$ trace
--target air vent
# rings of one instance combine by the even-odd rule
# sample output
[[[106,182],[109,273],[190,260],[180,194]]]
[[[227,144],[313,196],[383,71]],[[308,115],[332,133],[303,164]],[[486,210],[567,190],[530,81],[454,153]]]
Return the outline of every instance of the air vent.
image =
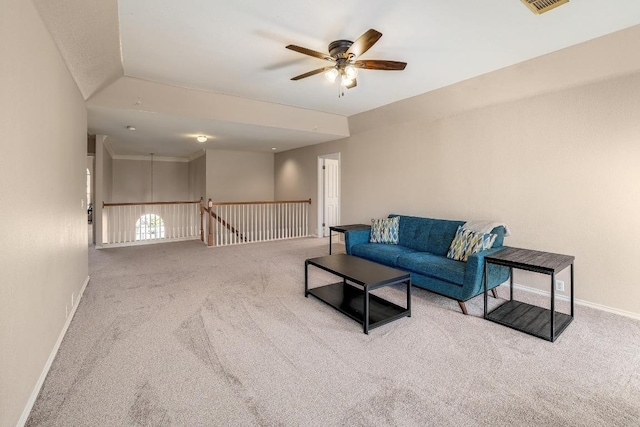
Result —
[[[520,0],[526,5],[527,5],[530,10],[537,14],[541,14],[564,4],[569,2],[569,0]]]

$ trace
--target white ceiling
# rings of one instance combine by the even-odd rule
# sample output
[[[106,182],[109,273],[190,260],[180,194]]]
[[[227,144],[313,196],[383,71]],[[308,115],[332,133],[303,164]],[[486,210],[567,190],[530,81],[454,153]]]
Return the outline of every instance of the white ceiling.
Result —
[[[109,31],[119,31],[123,76],[169,85],[345,116],[350,116],[559,50],[640,23],[640,0],[575,0],[540,16],[535,15],[519,0],[451,1],[433,0],[346,0],[321,2],[304,0],[238,0],[230,1],[186,0],[160,3],[156,0],[120,0],[117,4],[120,27]],[[280,151],[345,136],[295,130],[282,126],[269,126],[199,117],[187,113],[170,115],[132,107],[115,108],[89,99],[89,132],[109,135],[116,154],[147,154],[152,151],[160,155],[187,156],[203,147],[188,138],[203,131],[217,138],[206,147],[251,150],[269,150],[276,145]],[[295,44],[326,53],[328,42],[339,39],[354,40],[370,28],[383,32],[383,37],[361,58],[403,61],[409,63],[405,71],[360,70],[357,88],[345,91],[345,97],[338,98],[338,83],[331,84],[320,74],[298,81],[290,81],[291,77],[324,66],[326,62],[285,49],[287,44]],[[64,13],[48,14],[39,8],[47,25],[65,28]],[[74,1],[73,8],[91,8],[95,2]],[[122,130],[130,124],[142,129],[135,136]],[[113,40],[113,34],[105,34],[104,40]],[[74,60],[73,56],[65,55],[68,64]]]

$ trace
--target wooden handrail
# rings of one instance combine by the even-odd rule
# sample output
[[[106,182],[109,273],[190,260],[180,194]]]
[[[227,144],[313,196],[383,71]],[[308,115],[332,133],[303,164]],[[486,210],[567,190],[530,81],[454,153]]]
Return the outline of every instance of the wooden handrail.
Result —
[[[263,201],[241,202],[215,202],[211,204],[215,206],[232,205],[239,205],[262,204],[268,204],[291,203],[306,203],[311,204],[311,198],[306,200],[295,200],[273,201]]]
[[[107,203],[103,202],[103,207],[118,206],[122,206],[145,205],[165,205],[188,204],[194,204],[198,203],[199,204],[202,200],[197,200],[195,201],[182,201],[160,202],[144,202],[122,203]]]

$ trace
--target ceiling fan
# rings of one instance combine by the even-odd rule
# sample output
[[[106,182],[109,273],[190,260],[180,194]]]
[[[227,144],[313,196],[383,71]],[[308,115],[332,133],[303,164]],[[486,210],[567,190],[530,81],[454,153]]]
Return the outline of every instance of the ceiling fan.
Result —
[[[330,43],[328,47],[329,54],[319,52],[295,45],[288,45],[286,48],[300,53],[328,61],[332,63],[332,65],[316,69],[300,75],[296,76],[291,79],[295,81],[324,72],[327,79],[333,83],[339,75],[341,79],[341,85],[349,89],[357,86],[357,79],[358,69],[385,70],[404,70],[407,64],[402,62],[383,60],[358,60],[357,58],[367,51],[381,38],[382,34],[374,29],[370,29],[354,42],[347,40],[337,40]]]

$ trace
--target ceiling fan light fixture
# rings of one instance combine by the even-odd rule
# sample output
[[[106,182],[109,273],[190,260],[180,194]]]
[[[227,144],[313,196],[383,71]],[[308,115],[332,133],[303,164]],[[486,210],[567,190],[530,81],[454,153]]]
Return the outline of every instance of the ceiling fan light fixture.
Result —
[[[198,136],[197,136],[196,140],[201,143],[202,143],[206,142],[208,138],[206,136],[202,135]]]
[[[351,80],[355,79],[357,77],[358,73],[358,71],[356,67],[350,64],[351,65],[347,65],[344,70],[345,72],[346,77]]]
[[[339,74],[339,71],[336,69],[338,68],[331,68],[331,69],[325,72],[325,76],[331,83],[335,82],[336,79]]]
[[[342,85],[346,87],[349,86],[353,84],[353,79],[348,77],[346,74],[343,74],[341,79]]]

